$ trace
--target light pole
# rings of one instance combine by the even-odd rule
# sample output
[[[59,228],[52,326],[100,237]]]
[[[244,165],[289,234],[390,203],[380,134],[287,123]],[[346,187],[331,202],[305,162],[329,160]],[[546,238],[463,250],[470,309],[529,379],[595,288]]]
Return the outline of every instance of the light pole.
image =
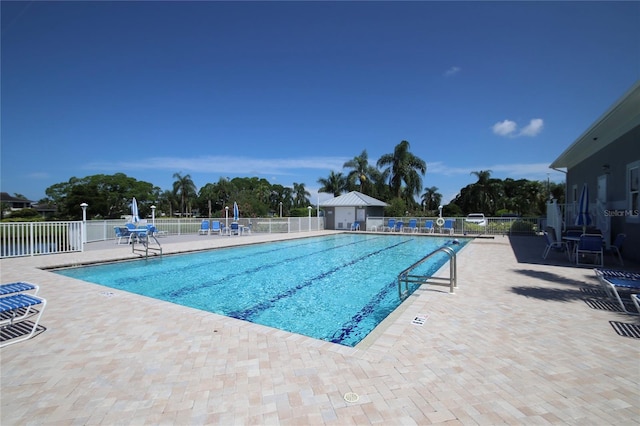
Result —
[[[154,205],[151,206],[152,212],[152,224],[155,228],[155,214],[156,206]]]
[[[228,215],[229,207],[227,206],[225,206],[225,228],[228,228]]]
[[[86,242],[86,212],[88,205],[88,204],[84,202],[79,206],[82,208],[83,216],[82,239],[82,243],[85,244]]]
[[[312,207],[310,206],[308,206],[308,223],[309,233],[311,230],[311,213]]]
[[[279,206],[280,218],[282,218],[282,209],[283,203],[281,202],[279,202]]]

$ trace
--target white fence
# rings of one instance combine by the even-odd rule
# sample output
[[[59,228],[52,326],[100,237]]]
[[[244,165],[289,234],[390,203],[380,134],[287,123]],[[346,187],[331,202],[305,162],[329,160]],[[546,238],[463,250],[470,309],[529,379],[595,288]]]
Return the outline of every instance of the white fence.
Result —
[[[86,222],[86,229],[81,221],[37,222],[17,222],[13,223],[5,222],[0,223],[0,258],[27,256],[83,251],[83,241],[89,243],[116,239],[115,228],[125,226],[124,220],[91,220]],[[258,218],[242,218],[238,219],[239,224],[250,229],[252,233],[283,233],[306,232],[324,229],[324,218],[312,217]],[[199,233],[203,221],[219,220],[224,227],[231,225],[232,219],[193,219],[164,218],[155,220],[155,226],[160,235],[186,235]],[[143,220],[143,224],[152,222]],[[87,234],[82,235],[85,229]]]
[[[82,237],[82,221],[62,221],[60,222],[30,222],[0,223],[0,258],[74,252],[83,250]]]
[[[485,224],[479,224],[467,222],[464,217],[443,217],[442,220],[454,220],[454,233],[464,235],[536,235],[544,226],[544,218],[490,217],[485,218]],[[433,221],[434,233],[443,233],[442,228],[437,225],[438,217],[428,217],[424,218],[408,217],[368,217],[366,221],[366,230],[374,230],[381,231],[388,223],[389,219],[393,219],[397,222],[402,220],[405,232],[410,220],[417,220],[418,232],[425,232],[425,221]]]

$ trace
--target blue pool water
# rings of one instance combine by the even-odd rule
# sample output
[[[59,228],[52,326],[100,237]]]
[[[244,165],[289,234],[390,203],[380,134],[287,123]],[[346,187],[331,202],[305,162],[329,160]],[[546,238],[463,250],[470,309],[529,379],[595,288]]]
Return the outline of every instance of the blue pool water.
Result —
[[[469,240],[460,239],[460,245],[451,245],[451,239],[410,235],[341,234],[333,236],[309,238],[252,245],[128,262],[57,270],[59,274],[110,287],[167,301],[348,346],[354,346],[365,337],[400,304],[397,287],[397,277],[400,272],[435,249],[445,244],[457,251]],[[418,268],[416,273],[433,274],[449,259],[443,254],[438,254]]]

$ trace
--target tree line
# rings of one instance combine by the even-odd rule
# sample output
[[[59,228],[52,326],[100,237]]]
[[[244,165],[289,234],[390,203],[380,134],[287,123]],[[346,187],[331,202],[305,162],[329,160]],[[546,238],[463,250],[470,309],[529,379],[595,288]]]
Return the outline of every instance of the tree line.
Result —
[[[244,217],[289,216],[307,216],[307,207],[311,205],[310,195],[304,183],[293,183],[292,188],[272,183],[263,178],[252,177],[220,178],[216,183],[207,183],[198,190],[190,175],[174,172],[171,190],[163,190],[149,182],[139,181],[122,173],[111,175],[98,174],[81,178],[72,177],[69,181],[55,184],[45,190],[46,197],[37,203],[56,206],[56,219],[77,219],[81,216],[80,203],[89,204],[88,217],[111,219],[130,214],[130,206],[133,196],[137,201],[141,217],[150,217],[152,204],[156,209],[156,216],[225,217],[225,208],[236,201]],[[402,140],[391,153],[382,155],[374,165],[370,164],[366,150],[343,164],[343,171],[330,171],[328,177],[318,179],[319,191],[337,196],[355,190],[388,203],[385,216],[434,216],[443,200],[436,186],[423,189],[423,178],[427,171],[427,163],[410,152],[410,143]],[[545,202],[550,195],[562,202],[564,198],[564,186],[556,183],[507,179],[492,179],[490,169],[471,173],[479,180],[461,189],[455,199],[443,208],[444,215],[455,216],[476,212],[491,216],[507,213],[537,216],[545,213]]]

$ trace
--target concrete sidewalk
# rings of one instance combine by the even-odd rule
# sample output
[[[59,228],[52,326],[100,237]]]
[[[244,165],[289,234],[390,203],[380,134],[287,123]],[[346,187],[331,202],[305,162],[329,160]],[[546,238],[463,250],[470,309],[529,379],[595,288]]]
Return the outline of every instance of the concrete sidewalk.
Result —
[[[39,284],[48,304],[41,323],[47,329],[30,340],[0,350],[1,386],[1,425],[45,424],[239,424],[338,425],[361,424],[454,424],[475,425],[510,424],[548,424],[627,425],[640,423],[640,318],[616,312],[600,291],[592,269],[572,267],[558,255],[551,254],[547,262],[542,262],[543,239],[536,237],[500,237],[472,241],[458,256],[458,292],[451,296],[445,287],[423,286],[354,349],[68,278],[40,269],[47,266],[76,264],[132,257],[128,246],[94,247],[82,253],[1,260],[2,282],[25,280]],[[162,239],[164,253],[204,249],[284,237],[255,235],[247,237],[204,237],[180,240]],[[423,326],[411,324],[416,316],[427,318]],[[350,392],[357,394],[349,401],[343,397]]]

